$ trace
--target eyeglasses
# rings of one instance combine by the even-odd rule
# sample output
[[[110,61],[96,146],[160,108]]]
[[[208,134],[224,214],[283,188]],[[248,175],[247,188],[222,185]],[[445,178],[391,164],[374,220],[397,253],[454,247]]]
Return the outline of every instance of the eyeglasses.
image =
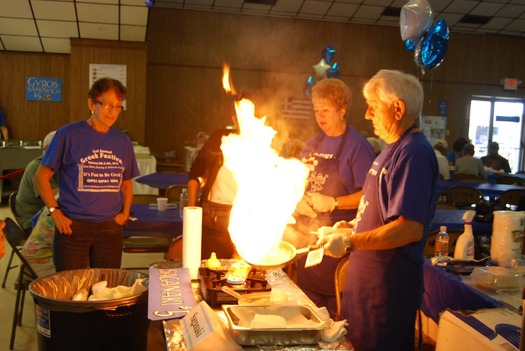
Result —
[[[119,112],[124,111],[124,106],[120,105],[118,105],[116,106],[111,103],[107,102],[103,102],[96,100],[94,100],[94,102],[102,106],[105,110],[109,112],[115,109]]]

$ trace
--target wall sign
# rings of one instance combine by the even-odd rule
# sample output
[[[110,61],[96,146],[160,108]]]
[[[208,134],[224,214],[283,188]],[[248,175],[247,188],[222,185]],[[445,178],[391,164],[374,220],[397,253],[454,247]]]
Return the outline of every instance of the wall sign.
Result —
[[[26,100],[31,101],[39,101],[62,102],[62,80],[55,78],[31,77],[26,77]]]

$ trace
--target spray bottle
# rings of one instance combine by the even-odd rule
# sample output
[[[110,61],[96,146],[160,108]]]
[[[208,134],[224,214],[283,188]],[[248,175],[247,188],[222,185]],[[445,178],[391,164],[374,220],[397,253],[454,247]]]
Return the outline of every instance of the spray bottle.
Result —
[[[472,221],[475,215],[475,211],[468,211],[463,214],[464,226],[464,232],[459,237],[457,241],[454,253],[454,258],[462,260],[474,260],[474,240],[472,228]]]

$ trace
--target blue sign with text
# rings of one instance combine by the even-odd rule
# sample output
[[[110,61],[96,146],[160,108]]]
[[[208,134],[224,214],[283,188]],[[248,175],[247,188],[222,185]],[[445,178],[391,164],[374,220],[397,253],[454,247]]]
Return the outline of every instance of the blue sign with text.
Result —
[[[42,101],[57,102],[61,102],[62,98],[62,80],[55,78],[31,77],[26,77],[26,100],[33,101]]]

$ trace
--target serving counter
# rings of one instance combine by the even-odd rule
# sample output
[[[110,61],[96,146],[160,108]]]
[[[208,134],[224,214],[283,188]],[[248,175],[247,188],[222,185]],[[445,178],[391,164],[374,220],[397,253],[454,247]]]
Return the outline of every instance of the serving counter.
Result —
[[[272,292],[280,292],[287,295],[288,301],[293,302],[300,306],[312,306],[316,308],[314,304],[294,282],[280,269],[277,270],[267,271],[265,277],[272,288]],[[182,332],[181,319],[170,319],[162,321],[166,342],[167,350],[171,351],[188,349]],[[329,343],[321,340],[317,345],[313,345],[281,346],[277,345],[273,346],[264,346],[263,350],[305,350],[305,346],[309,350],[330,350],[351,351],[353,348],[348,340],[341,338],[336,341]],[[192,280],[192,287],[195,299],[197,304],[204,300],[198,280]],[[222,322],[227,326],[226,317],[223,311],[220,307],[214,307],[215,312]],[[261,350],[261,346],[244,346],[243,350]]]

